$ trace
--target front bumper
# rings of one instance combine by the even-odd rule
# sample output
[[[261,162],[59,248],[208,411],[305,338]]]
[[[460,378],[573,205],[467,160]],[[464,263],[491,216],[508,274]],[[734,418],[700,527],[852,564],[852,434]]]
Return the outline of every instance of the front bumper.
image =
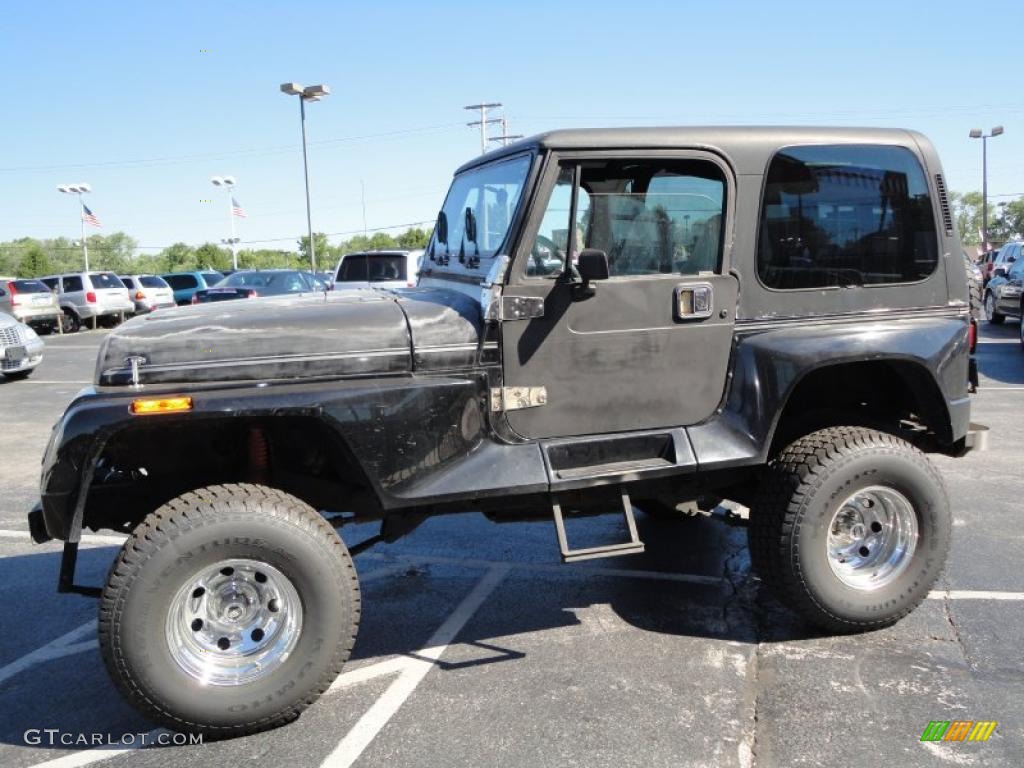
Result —
[[[19,373],[33,369],[42,361],[44,346],[43,342],[37,338],[26,341],[23,345],[13,345],[5,347],[0,347],[0,373],[7,374]],[[23,349],[23,352],[17,352],[16,356],[7,350]]]

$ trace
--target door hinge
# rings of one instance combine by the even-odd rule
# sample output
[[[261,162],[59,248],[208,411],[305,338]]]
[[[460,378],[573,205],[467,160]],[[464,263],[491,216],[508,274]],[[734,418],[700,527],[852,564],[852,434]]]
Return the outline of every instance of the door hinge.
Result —
[[[542,406],[547,403],[547,394],[545,386],[521,387],[493,387],[490,391],[490,408],[493,412],[517,410],[527,408]]]

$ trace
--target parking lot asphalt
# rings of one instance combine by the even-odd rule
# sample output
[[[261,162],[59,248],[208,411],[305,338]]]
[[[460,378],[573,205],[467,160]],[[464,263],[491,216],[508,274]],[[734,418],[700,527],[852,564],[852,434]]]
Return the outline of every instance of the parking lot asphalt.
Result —
[[[973,402],[973,419],[991,426],[991,450],[957,459],[935,456],[948,485],[954,507],[954,541],[947,572],[919,610],[893,628],[855,636],[824,636],[791,616],[763,591],[749,564],[743,526],[705,517],[669,522],[637,517],[647,553],[575,565],[560,565],[550,522],[497,526],[475,513],[431,519],[408,537],[357,556],[363,595],[363,620],[353,658],[331,691],[290,726],[250,737],[192,746],[117,747],[60,744],[62,735],[99,734],[115,742],[153,729],[122,700],[106,676],[95,642],[95,600],[55,592],[60,546],[31,544],[24,514],[37,498],[39,462],[52,424],[79,389],[89,383],[102,331],[47,338],[46,359],[30,379],[0,384],[0,594],[4,607],[0,646],[0,766],[27,766],[355,765],[362,766],[693,766],[892,765],[1020,766],[1024,761],[1024,528],[1020,525],[1024,492],[1024,361],[1015,323],[983,327],[979,355],[983,386]],[[999,723],[988,742],[921,742],[922,731],[933,720],[994,720]],[[121,537],[89,535],[80,557],[79,583],[101,584]],[[614,540],[622,536],[620,519],[609,516],[571,522],[570,536]],[[376,531],[365,525],[344,528],[350,544]]]

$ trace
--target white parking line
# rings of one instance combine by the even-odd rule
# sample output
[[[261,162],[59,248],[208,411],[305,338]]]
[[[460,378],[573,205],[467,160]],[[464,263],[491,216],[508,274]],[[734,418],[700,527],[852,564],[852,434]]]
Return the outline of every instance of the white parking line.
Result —
[[[403,659],[404,668],[398,677],[353,727],[321,765],[325,768],[349,768],[358,758],[379,732],[390,720],[444,653],[463,627],[512,569],[507,565],[491,567],[476,586],[428,641],[427,646],[410,658]]]
[[[29,378],[7,384],[7,386],[24,386],[32,384],[39,385],[57,385],[80,386],[86,386],[95,383],[91,381],[70,381],[48,380],[44,380]]]
[[[978,388],[978,393],[980,394],[989,391],[1024,391],[1024,386],[991,386],[981,383]]]
[[[0,668],[0,684],[34,665],[95,648],[97,644],[95,637],[80,642],[80,638],[90,633],[95,635],[96,629],[95,618],[81,625],[41,647]]]

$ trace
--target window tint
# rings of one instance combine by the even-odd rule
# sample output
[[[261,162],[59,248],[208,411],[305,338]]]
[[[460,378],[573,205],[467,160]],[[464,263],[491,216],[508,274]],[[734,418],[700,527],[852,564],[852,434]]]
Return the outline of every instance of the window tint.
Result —
[[[369,254],[366,256],[368,279],[372,281],[406,280],[407,259],[404,254]]]
[[[202,273],[202,277],[208,286],[211,286],[219,282],[223,279],[224,275],[220,273],[216,272],[210,272],[206,273]]]
[[[58,278],[47,278],[40,280],[52,291],[56,290],[58,282]]]
[[[129,289],[134,289],[135,285],[133,279],[129,277],[120,277],[121,281],[124,286]]]
[[[760,278],[768,287],[790,289],[914,282],[928,277],[937,267],[938,245],[931,202],[924,174],[913,153],[902,147],[848,145],[799,147],[782,150],[772,159],[766,180],[759,243],[758,266]]]
[[[562,168],[527,265],[528,274],[559,275],[569,244],[570,228],[573,233],[572,258],[585,248],[598,249],[608,254],[610,277],[661,274],[691,274],[717,270],[721,258],[725,191],[725,179],[715,164],[698,160],[676,161],[641,161],[583,162],[580,167],[580,186],[577,197],[576,221],[569,227],[569,210],[572,188],[572,168]]]
[[[38,280],[13,280],[8,284],[18,293],[46,293],[50,291],[43,283]]]
[[[363,282],[368,281],[367,260],[365,255],[356,254],[354,255],[348,255],[344,257],[338,270],[336,282]]]
[[[162,279],[156,276],[139,276],[139,282],[142,287],[151,288],[167,288],[168,284]]]
[[[105,289],[124,288],[123,284],[117,276],[111,273],[94,273],[89,275],[93,288],[98,289]]]
[[[192,275],[183,274],[179,275],[168,275],[164,277],[167,283],[175,290],[182,290],[194,288],[198,286],[198,280]]]
[[[70,292],[81,291],[83,288],[81,276],[67,276],[62,278],[62,289],[65,293]]]

